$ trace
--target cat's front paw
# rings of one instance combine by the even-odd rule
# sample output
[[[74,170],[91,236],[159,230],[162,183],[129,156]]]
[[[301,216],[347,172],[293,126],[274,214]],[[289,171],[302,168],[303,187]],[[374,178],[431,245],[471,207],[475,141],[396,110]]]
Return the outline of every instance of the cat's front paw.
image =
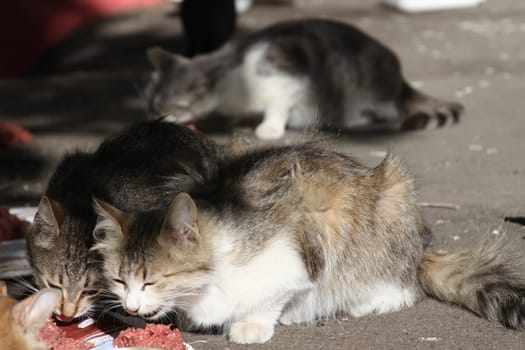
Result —
[[[232,324],[229,333],[229,341],[240,344],[265,343],[271,338],[274,332],[274,325],[266,323],[246,322],[236,322]]]
[[[279,319],[279,323],[283,325],[288,325],[302,323],[306,321],[298,315],[292,311],[285,311],[281,316]]]
[[[285,131],[284,127],[278,125],[274,125],[269,123],[260,123],[262,124],[258,125],[255,131],[256,136],[260,139],[267,140],[273,140],[281,138],[284,135]]]

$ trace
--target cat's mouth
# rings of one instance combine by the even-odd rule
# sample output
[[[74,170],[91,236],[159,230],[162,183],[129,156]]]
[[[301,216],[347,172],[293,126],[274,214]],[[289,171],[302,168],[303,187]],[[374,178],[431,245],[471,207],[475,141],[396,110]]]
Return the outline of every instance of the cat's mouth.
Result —
[[[139,314],[140,317],[147,320],[152,320],[156,318],[161,311],[162,309],[162,307],[159,307],[159,308],[149,313],[145,314]]]

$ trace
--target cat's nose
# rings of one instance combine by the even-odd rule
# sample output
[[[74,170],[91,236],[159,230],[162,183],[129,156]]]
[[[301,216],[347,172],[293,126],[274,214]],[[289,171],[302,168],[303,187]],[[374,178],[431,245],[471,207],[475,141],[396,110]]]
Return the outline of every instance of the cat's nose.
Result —
[[[140,307],[126,307],[126,311],[130,314],[134,315],[138,314],[139,308]]]

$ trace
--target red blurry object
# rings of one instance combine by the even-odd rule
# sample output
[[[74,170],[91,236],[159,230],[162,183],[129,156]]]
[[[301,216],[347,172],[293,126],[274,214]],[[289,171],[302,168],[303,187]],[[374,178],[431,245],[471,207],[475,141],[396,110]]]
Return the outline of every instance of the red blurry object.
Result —
[[[0,242],[3,241],[18,239],[23,239],[27,230],[29,226],[29,223],[21,220],[17,217],[9,213],[9,209],[6,207],[0,207]]]
[[[19,126],[13,123],[8,121],[4,121],[0,120],[0,147],[4,146],[11,146],[28,143],[32,140],[32,134],[26,130]]]
[[[13,78],[27,73],[43,54],[45,50],[65,37],[74,29],[87,20],[128,10],[156,5],[163,3],[167,0],[17,0],[15,1],[2,1],[0,15],[0,78]]]

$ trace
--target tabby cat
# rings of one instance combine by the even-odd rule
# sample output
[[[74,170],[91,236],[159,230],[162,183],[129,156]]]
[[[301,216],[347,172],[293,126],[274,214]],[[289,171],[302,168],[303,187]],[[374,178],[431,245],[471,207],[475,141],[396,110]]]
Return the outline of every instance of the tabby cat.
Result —
[[[158,120],[139,123],[104,141],[94,153],[78,152],[65,156],[58,166],[39,205],[34,222],[29,231],[28,242],[29,255],[36,281],[40,288],[51,287],[62,290],[63,298],[56,316],[64,322],[94,312],[93,306],[105,287],[98,254],[88,251],[93,243],[92,232],[97,219],[92,207],[92,196],[96,196],[127,210],[140,210],[160,208],[169,204],[175,194],[183,190],[188,191],[196,184],[212,176],[216,168],[216,144],[199,133],[186,128]]]
[[[92,249],[104,255],[104,269],[111,288],[126,310],[149,321],[164,321],[174,309],[180,311],[197,327],[221,326],[228,330],[230,341],[237,343],[264,343],[272,337],[276,323],[288,324],[314,321],[319,318],[333,317],[342,312],[355,316],[390,312],[414,305],[426,293],[441,300],[461,305],[479,315],[513,328],[524,328],[525,269],[524,242],[505,240],[481,243],[477,248],[450,254],[435,254],[423,250],[422,235],[426,232],[417,207],[413,179],[394,157],[389,156],[375,168],[364,167],[347,156],[313,143],[245,152],[222,164],[211,193],[192,196],[186,193],[178,194],[167,209],[138,212],[126,212],[100,200],[95,200],[96,211],[100,217],[94,232],[96,243]]]
[[[43,289],[21,301],[8,297],[5,283],[0,281],[0,349],[11,350],[47,350],[47,346],[43,342],[38,339],[38,334],[53,311],[60,301],[61,295],[60,291],[55,289]]]
[[[418,129],[430,126],[442,126],[449,122],[457,122],[463,109],[460,104],[438,100],[427,96],[411,87],[402,76],[400,62],[394,53],[378,41],[356,28],[345,23],[322,19],[304,19],[278,23],[233,41],[215,52],[190,59],[155,48],[148,50],[147,57],[155,69],[146,90],[150,110],[156,115],[163,115],[178,123],[186,123],[215,112],[227,115],[244,115],[263,114],[263,119],[254,132],[261,139],[276,139],[283,136],[286,126],[293,128],[314,128],[318,126],[340,129],[363,128],[370,126],[399,129]]]

